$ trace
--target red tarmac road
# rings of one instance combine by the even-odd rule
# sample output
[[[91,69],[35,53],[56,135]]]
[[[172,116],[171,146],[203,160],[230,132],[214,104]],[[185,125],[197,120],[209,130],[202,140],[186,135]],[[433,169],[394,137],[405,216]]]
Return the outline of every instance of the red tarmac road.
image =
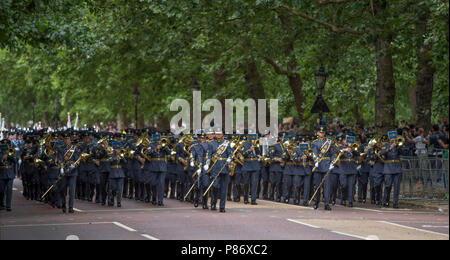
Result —
[[[41,240],[45,239],[58,240],[71,239],[94,240],[145,240],[149,239],[172,240],[305,240],[404,239],[449,240],[449,213],[401,208],[397,210],[377,207],[367,204],[361,205],[356,203],[354,209],[335,205],[330,213],[321,209],[315,211],[311,208],[259,200],[257,206],[246,205],[242,203],[227,202],[227,212],[223,213],[195,208],[189,203],[166,199],[164,208],[123,198],[122,208],[110,207],[83,201],[75,201],[76,212],[72,214],[63,214],[61,210],[39,202],[26,200],[21,193],[22,188],[19,180],[15,180],[15,189],[13,193],[13,212],[0,211],[0,240],[19,240],[26,239]]]

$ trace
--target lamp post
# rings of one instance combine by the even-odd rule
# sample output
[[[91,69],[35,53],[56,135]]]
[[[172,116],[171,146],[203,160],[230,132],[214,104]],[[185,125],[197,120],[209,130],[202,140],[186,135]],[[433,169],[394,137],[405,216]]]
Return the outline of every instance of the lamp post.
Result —
[[[319,120],[320,120],[319,124],[322,124],[322,113],[326,112],[330,112],[330,111],[326,103],[323,98],[323,93],[328,75],[325,71],[324,67],[322,66],[321,66],[318,71],[315,72],[315,78],[316,86],[318,90],[319,93],[313,106],[311,110],[311,113],[318,113],[319,115]]]
[[[134,90],[132,94],[133,94],[135,105],[135,119],[134,121],[135,129],[137,129],[138,115],[138,108],[139,94],[140,94],[138,90],[138,85],[139,84],[135,83],[133,85]]]

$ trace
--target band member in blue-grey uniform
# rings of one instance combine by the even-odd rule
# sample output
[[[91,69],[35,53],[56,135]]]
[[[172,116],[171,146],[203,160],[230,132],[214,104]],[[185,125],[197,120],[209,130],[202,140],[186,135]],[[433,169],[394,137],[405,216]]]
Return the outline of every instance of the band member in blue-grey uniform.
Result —
[[[108,183],[108,206],[114,206],[114,198],[117,197],[117,207],[121,207],[122,189],[123,185],[123,181],[125,177],[123,170],[123,166],[127,161],[122,153],[122,156],[120,153],[121,146],[116,144],[114,148],[114,153],[110,155],[111,160],[110,161],[110,171],[108,177],[109,178]]]
[[[24,197],[28,200],[33,199],[32,192],[32,185],[31,178],[33,169],[34,171],[33,162],[34,154],[36,150],[31,137],[27,135],[24,141],[25,141],[24,150],[22,154],[22,164],[20,165],[21,177],[22,177],[23,193]]]
[[[66,200],[67,192],[69,189],[69,213],[74,213],[73,209],[75,192],[76,181],[78,173],[78,169],[75,163],[80,155],[80,152],[75,145],[72,144],[71,139],[71,133],[66,131],[63,135],[64,147],[60,150],[63,160],[63,166],[61,173],[63,176],[59,187],[60,191],[59,195],[61,200],[61,204],[60,205],[64,214],[66,211]]]
[[[176,153],[177,167],[176,169],[178,185],[177,190],[177,200],[183,201],[188,188],[186,188],[187,184],[187,174],[186,172],[189,166],[189,155],[191,147],[192,139],[190,135],[183,135],[180,140],[176,145]]]
[[[356,178],[357,170],[357,164],[356,160],[360,154],[359,151],[352,148],[352,144],[356,141],[354,136],[347,135],[346,138],[341,145],[338,146],[337,153],[344,151],[338,163],[337,163],[335,171],[339,173],[339,178],[342,190],[342,194],[341,205],[346,206],[348,201],[348,207],[353,207],[353,191]]]
[[[261,143],[259,143],[257,134],[249,134],[246,141],[244,142],[241,153],[244,158],[244,162],[242,168],[242,180],[241,182],[244,186],[244,203],[246,204],[250,201],[248,200],[249,194],[249,187],[251,191],[250,197],[252,205],[256,205],[258,186],[259,175],[261,170]]]
[[[301,156],[303,153],[300,148],[294,138],[289,139],[289,145],[285,148],[285,152],[283,155],[283,160],[285,160],[285,166],[283,170],[283,194],[284,202],[288,204],[291,196],[294,198],[294,204],[299,204],[298,199],[298,192],[300,184],[300,171],[299,166],[303,166]]]
[[[208,210],[208,195],[203,196],[203,194],[208,187],[210,183],[209,175],[207,175],[207,171],[208,171],[211,164],[212,151],[209,143],[213,138],[210,133],[207,141],[207,137],[203,131],[199,138],[200,142],[201,147],[202,145],[204,155],[203,162],[204,160],[203,168],[200,175],[200,193],[202,196],[202,208],[206,210],[207,208]]]
[[[62,156],[55,147],[54,142],[47,145],[47,149],[46,153],[47,157],[44,159],[46,164],[46,168],[48,169],[48,180],[47,187],[49,188],[53,185],[57,185],[58,180],[61,176],[60,175],[62,164]],[[52,190],[46,195],[51,206],[54,207],[58,204],[60,199],[58,196],[58,188],[52,188]]]
[[[372,166],[369,176],[373,187],[371,197],[371,203],[380,206],[382,205],[382,191],[384,180],[383,169],[384,171],[384,157],[385,156],[381,155],[382,145],[383,142],[387,141],[387,135],[383,135],[381,138],[377,140],[377,145],[371,150],[369,154],[370,158],[370,162],[369,162]]]
[[[189,172],[191,180],[191,188],[193,184],[193,191],[191,191],[193,199],[192,199],[194,203],[194,207],[198,207],[202,195],[200,194],[202,186],[201,181],[202,170],[203,170],[204,159],[206,155],[205,151],[198,138],[194,138],[191,149],[190,168]]]
[[[313,162],[311,145],[308,142],[310,137],[303,135],[299,137],[301,142],[299,145],[300,151],[296,151],[300,157],[300,163],[297,159],[297,170],[299,177],[299,189],[303,191],[302,197],[303,201],[303,206],[307,206],[310,198],[311,188],[311,178],[312,172],[311,174]],[[300,201],[294,201],[294,204],[298,205]]]
[[[215,161],[211,167],[210,176],[213,182],[215,178],[215,182],[213,183],[211,199],[211,210],[216,210],[216,206],[217,200],[220,196],[220,212],[225,212],[226,196],[227,188],[229,180],[229,166],[231,162],[232,158],[233,152],[228,141],[223,141],[223,135],[221,131],[217,130],[216,132],[217,146],[213,143],[211,143],[211,148],[214,152],[213,157],[214,157],[213,161]]]
[[[392,186],[394,186],[393,203],[393,208],[398,208],[400,185],[402,177],[402,170],[400,161],[401,147],[402,144],[399,145],[396,138],[390,138],[388,143],[385,143],[381,152],[381,155],[385,157],[384,164],[384,168],[383,172],[384,176],[384,182],[385,188],[383,202],[383,206],[388,207],[390,202],[390,197]]]
[[[169,136],[170,144],[169,148],[170,150],[170,154],[168,158],[167,174],[166,178],[165,189],[165,195],[167,198],[167,196],[171,199],[175,199],[177,182],[177,169],[176,150],[176,145],[178,140],[173,136],[171,136],[170,138]]]
[[[369,152],[368,141],[374,136],[367,134],[366,136],[361,139],[361,142],[360,153],[363,154],[359,159],[360,161],[360,165],[358,179],[358,202],[361,203],[366,203],[367,196],[367,192],[369,180],[369,175],[371,166],[368,159],[368,150]]]
[[[271,160],[269,171],[269,181],[271,186],[270,196],[269,199],[274,201],[276,192],[276,201],[279,202],[281,201],[282,191],[282,179],[283,169],[280,164],[283,160],[284,148],[282,144],[282,137],[285,134],[280,132],[279,135],[279,142],[273,145],[269,146],[269,156]]]
[[[98,170],[100,179],[100,183],[97,190],[99,195],[96,195],[96,199],[98,198],[100,203],[106,206],[107,194],[108,177],[110,170],[110,156],[112,153],[112,147],[110,147],[108,143],[109,133],[103,133],[100,139],[94,148],[94,152],[97,166],[98,166]]]
[[[151,160],[150,169],[151,175],[152,197],[152,203],[156,205],[156,198],[157,200],[158,206],[163,206],[164,191],[164,187],[165,177],[167,173],[167,156],[170,155],[169,145],[168,147],[169,142],[167,138],[163,136],[163,138],[155,136],[154,139],[153,147],[150,154]]]
[[[311,145],[313,154],[314,163],[313,173],[314,190],[319,189],[320,184],[328,171],[333,169],[331,163],[334,159],[335,156],[334,151],[334,147],[331,140],[326,139],[326,126],[319,126],[316,128],[317,132],[316,133],[318,137]],[[327,180],[325,180],[323,185],[325,210],[331,210],[331,207],[329,205],[330,191],[331,191]],[[317,209],[320,202],[320,196],[321,192],[319,190],[314,198],[314,209]]]
[[[0,210],[4,210],[6,208],[7,212],[12,210],[12,195],[13,181],[15,177],[14,170],[14,166],[16,162],[16,158],[14,157],[14,153],[9,153],[8,150],[10,149],[15,150],[12,148],[10,140],[5,139],[0,142],[0,145],[5,148],[0,148]],[[6,203],[4,202],[6,198]]]

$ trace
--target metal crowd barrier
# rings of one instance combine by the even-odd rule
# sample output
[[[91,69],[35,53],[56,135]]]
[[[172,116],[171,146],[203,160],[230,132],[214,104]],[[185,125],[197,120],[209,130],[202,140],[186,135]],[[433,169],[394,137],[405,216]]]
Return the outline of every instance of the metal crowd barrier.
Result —
[[[407,199],[445,200],[448,200],[449,188],[449,165],[448,150],[440,150],[434,149],[427,154],[416,156],[401,156],[401,161],[403,172],[401,189],[400,193],[402,198]]]

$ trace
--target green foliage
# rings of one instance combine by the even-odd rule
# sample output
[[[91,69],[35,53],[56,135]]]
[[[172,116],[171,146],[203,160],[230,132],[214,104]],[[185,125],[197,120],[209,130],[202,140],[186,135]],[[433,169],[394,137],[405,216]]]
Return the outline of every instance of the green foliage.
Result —
[[[204,100],[208,98],[249,98],[248,84],[245,79],[246,67],[250,60],[256,62],[266,98],[278,98],[280,102],[280,117],[289,116],[298,117],[293,96],[286,76],[278,74],[264,59],[269,58],[281,68],[301,75],[303,83],[304,109],[302,125],[306,127],[314,123],[316,116],[309,112],[317,94],[313,73],[323,64],[330,73],[324,96],[331,110],[329,117],[339,117],[340,121],[356,123],[358,116],[366,125],[373,124],[375,112],[376,58],[373,32],[360,35],[334,33],[317,23],[288,14],[279,6],[284,5],[341,28],[351,28],[357,31],[369,31],[375,28],[394,32],[392,47],[397,94],[395,106],[398,119],[411,119],[408,89],[415,84],[417,61],[415,40],[423,35],[414,34],[414,23],[425,4],[430,8],[430,34],[425,37],[433,43],[432,55],[435,74],[432,110],[433,120],[448,113],[448,22],[448,1],[439,0],[425,1],[389,1],[386,24],[375,18],[367,1],[353,1],[343,4],[320,5],[315,1],[241,0],[234,1],[214,0],[172,1],[158,0],[110,1],[36,0],[0,1],[0,108],[0,112],[10,120],[23,125],[32,118],[32,100],[36,101],[35,110],[37,119],[52,124],[55,113],[64,121],[68,112],[80,114],[81,124],[117,119],[117,114],[123,114],[128,118],[134,118],[133,85],[138,84],[140,93],[139,116],[147,121],[156,118],[169,116],[169,103],[176,98],[192,99],[192,84],[197,79]],[[286,39],[294,39],[291,52],[286,54]],[[282,14],[291,20],[288,25],[282,23]],[[55,107],[55,98],[60,104]]]

